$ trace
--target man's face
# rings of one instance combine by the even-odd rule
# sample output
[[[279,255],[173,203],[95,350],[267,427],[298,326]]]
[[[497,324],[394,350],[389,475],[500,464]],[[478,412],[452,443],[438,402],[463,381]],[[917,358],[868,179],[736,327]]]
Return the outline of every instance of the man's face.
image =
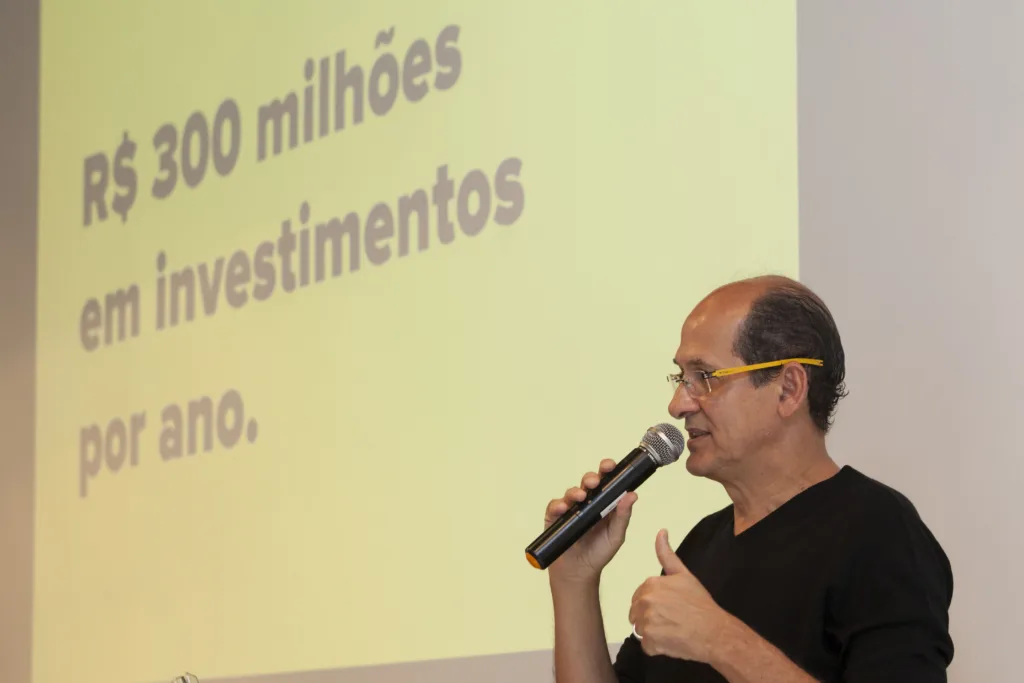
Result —
[[[684,419],[688,436],[686,468],[694,475],[722,480],[756,463],[758,452],[776,436],[780,425],[778,410],[780,392],[775,382],[755,389],[748,374],[710,379],[710,394],[696,398],[691,397],[682,384],[678,387],[669,405],[669,412],[677,419]],[[745,287],[716,293],[698,305],[684,323],[674,360],[685,376],[698,386],[706,385],[699,371],[711,371],[744,365],[743,360],[732,353],[734,340],[755,293]]]

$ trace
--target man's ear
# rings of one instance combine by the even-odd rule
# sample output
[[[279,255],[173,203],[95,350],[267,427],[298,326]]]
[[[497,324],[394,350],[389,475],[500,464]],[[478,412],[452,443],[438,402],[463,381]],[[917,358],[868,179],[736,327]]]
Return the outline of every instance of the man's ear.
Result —
[[[783,366],[778,382],[780,391],[779,400],[779,409],[782,417],[789,417],[798,411],[806,401],[809,388],[809,377],[806,369],[803,365],[793,362]]]

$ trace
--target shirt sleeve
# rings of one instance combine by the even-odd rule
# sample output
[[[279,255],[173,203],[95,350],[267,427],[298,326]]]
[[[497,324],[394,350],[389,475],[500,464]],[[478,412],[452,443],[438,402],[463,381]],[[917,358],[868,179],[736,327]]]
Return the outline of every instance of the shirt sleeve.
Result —
[[[647,655],[643,651],[639,641],[636,637],[630,634],[622,644],[613,663],[613,667],[619,683],[644,683],[646,676],[646,665]]]
[[[842,683],[947,683],[946,670],[953,656],[953,645],[948,628],[948,609],[952,598],[953,580],[949,561],[940,546],[908,502],[897,513],[875,521],[865,533],[865,539],[854,552],[844,586],[839,590],[833,613],[833,634],[839,642],[843,655]]]

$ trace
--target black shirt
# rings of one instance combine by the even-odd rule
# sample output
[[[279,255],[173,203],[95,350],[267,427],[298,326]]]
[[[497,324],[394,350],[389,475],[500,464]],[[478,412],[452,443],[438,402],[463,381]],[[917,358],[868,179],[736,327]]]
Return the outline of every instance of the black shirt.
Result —
[[[783,652],[791,660],[819,681],[850,683],[944,683],[954,648],[948,630],[948,613],[954,580],[947,557],[907,497],[847,466],[832,477],[803,491],[736,537],[732,505],[701,519],[675,552],[721,606]],[[644,654],[637,639],[630,634],[621,647],[614,664],[620,683],[718,683],[727,680],[706,664]]]

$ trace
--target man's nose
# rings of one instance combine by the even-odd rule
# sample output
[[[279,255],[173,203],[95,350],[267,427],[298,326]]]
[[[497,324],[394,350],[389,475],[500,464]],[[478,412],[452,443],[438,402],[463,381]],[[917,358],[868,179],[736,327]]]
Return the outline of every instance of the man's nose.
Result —
[[[685,389],[681,383],[676,389],[670,402],[667,410],[674,419],[682,419],[689,415],[700,411],[700,405]]]

